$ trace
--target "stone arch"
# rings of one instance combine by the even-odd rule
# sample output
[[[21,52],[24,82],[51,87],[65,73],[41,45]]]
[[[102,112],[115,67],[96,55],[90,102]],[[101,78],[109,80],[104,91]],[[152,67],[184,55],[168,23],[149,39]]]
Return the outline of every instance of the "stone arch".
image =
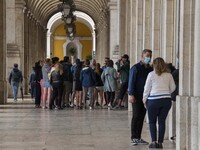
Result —
[[[62,21],[61,16],[62,14],[60,12],[58,13],[57,13],[50,18],[47,25],[48,32],[47,33],[47,48],[46,53],[47,51],[47,57],[51,58],[51,53],[53,53],[51,42],[53,37],[52,34],[57,27],[64,22]],[[86,25],[91,30],[93,39],[93,49],[92,47],[93,54],[95,50],[96,52],[96,37],[95,28],[95,24],[92,18],[88,15],[84,13],[79,11],[75,11],[74,14],[75,16],[76,14],[77,20],[78,21]],[[76,44],[78,40],[78,45],[82,45],[78,39],[74,39],[74,41]],[[64,44],[65,45],[67,43],[71,42],[69,41]]]

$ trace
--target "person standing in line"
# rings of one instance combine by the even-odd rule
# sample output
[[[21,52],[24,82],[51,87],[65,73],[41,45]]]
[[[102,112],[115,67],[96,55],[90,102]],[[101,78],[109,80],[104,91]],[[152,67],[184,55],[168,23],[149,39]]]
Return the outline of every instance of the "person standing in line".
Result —
[[[76,87],[76,74],[75,76],[76,69],[78,64],[81,63],[80,60],[81,59],[76,59],[75,65],[74,63],[71,68],[71,72],[73,76],[73,80],[72,91],[72,95],[71,100],[72,98],[72,103],[74,103],[74,101],[76,94],[75,85]]]
[[[148,49],[144,49],[142,53],[141,61],[133,66],[130,70],[129,75],[128,93],[130,98],[129,100],[132,104],[133,112],[131,126],[131,143],[134,145],[139,145],[141,144],[148,145],[148,142],[144,141],[141,137],[142,130],[143,126],[144,118],[145,118],[146,110],[143,103],[143,97],[144,87],[148,74],[154,69],[149,65],[150,61],[151,63],[152,51]]]
[[[122,59],[121,59],[116,62],[117,68],[118,73],[119,71],[120,77],[120,90],[118,96],[117,100],[118,99],[119,100],[117,105],[116,105],[115,109],[119,109],[123,106],[121,106],[125,93],[126,94],[128,87],[129,74],[130,66],[129,56],[126,53],[123,57],[122,55]]]
[[[175,88],[176,88],[174,80],[165,62],[162,58],[158,57],[158,58],[154,59],[153,63],[154,71],[153,71],[148,75],[144,89],[143,100],[143,102],[148,111],[149,123],[150,130],[152,142],[149,146],[149,148],[158,148],[162,149],[163,147],[162,143],[163,143],[165,131],[165,121],[172,104],[171,99],[171,93],[174,92]],[[158,119],[158,140],[157,137],[157,129],[156,125]]]
[[[78,109],[82,109],[82,92],[83,94],[82,90],[83,92],[82,86],[82,82],[80,80],[80,76],[82,69],[82,62],[78,62],[76,67],[75,74],[75,79],[76,77],[75,82],[76,80],[75,85],[76,100],[76,108]]]
[[[105,62],[103,67],[102,68],[103,72],[107,67],[108,61],[111,59],[109,57],[105,57]],[[107,106],[108,105],[108,101],[106,91],[103,92],[105,102],[104,106]]]
[[[47,107],[46,103],[47,101],[49,105],[50,101],[51,91],[50,79],[49,81],[49,76],[51,69],[51,60],[49,59],[45,59],[45,62],[42,68],[43,80],[42,84],[43,92],[43,99],[42,97],[43,103],[43,109],[46,109]]]
[[[36,87],[35,89],[36,83],[34,82],[35,76],[35,70],[34,72],[35,68],[33,66],[33,69],[29,77],[29,83],[31,96],[32,100],[35,98],[36,92]]]
[[[114,61],[110,60],[109,59],[107,67],[103,72],[101,76],[101,78],[104,84],[104,92],[105,90],[107,95],[108,101],[108,109],[112,109],[112,105],[115,98],[115,92],[117,89],[117,72],[115,68],[113,68],[114,63],[112,62]]]
[[[100,64],[98,63],[97,62],[95,70],[96,80],[96,85],[94,93],[95,92],[94,96],[95,95],[96,102],[96,106],[99,106],[102,108],[103,108],[103,90],[104,92],[103,87],[103,83],[101,77],[101,76],[103,72],[103,70],[101,68]],[[98,100],[98,94],[100,97],[100,105],[99,105]]]
[[[55,110],[62,109],[61,104],[62,99],[63,83],[63,72],[62,65],[60,63],[56,63],[54,66],[55,68],[51,73],[50,78],[50,82],[52,86],[53,90],[49,106],[50,111],[51,110],[53,109],[53,105],[56,104],[55,109]],[[56,101],[55,103],[53,102]]]
[[[14,64],[14,67],[10,74],[9,78],[9,82],[12,87],[12,90],[14,99],[14,103],[18,102],[17,101],[18,90],[19,88],[20,83],[22,83],[23,79],[22,73],[18,68],[18,64]]]
[[[91,67],[94,71],[96,67],[96,61],[97,60],[93,59],[91,61]]]
[[[41,108],[41,104],[40,106],[41,102],[41,84],[40,83],[43,77],[42,76],[42,68],[39,61],[35,63],[35,77],[34,81],[36,84],[36,89],[35,104],[36,109],[37,108]]]
[[[64,60],[62,64],[63,68],[63,95],[62,97],[63,107],[68,107],[66,108],[72,107],[73,109],[74,105],[74,103],[71,99],[71,107],[70,104],[70,95],[72,91],[73,81],[73,75],[71,71],[72,64],[71,66],[70,60],[68,56],[66,56],[65,55]]]
[[[83,90],[83,97],[84,105],[84,109],[86,109],[86,104],[87,94],[89,90],[90,107],[90,109],[91,111],[94,107],[94,87],[96,83],[96,80],[94,71],[90,66],[90,61],[86,59],[85,63],[85,67],[82,69],[80,77],[80,81],[82,82]]]

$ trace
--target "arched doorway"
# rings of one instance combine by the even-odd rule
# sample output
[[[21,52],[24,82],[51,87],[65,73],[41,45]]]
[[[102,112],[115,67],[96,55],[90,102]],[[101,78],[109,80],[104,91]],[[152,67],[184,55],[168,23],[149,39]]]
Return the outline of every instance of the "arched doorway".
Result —
[[[92,18],[86,14],[82,12],[76,11],[73,13],[75,14],[77,18],[77,22],[84,24],[86,26],[87,26],[91,33],[91,37],[85,36],[87,37],[82,37],[82,36],[75,38],[73,42],[75,42],[77,46],[82,47],[86,49],[88,49],[87,44],[88,46],[88,42],[85,41],[92,41],[92,46],[91,51],[92,49],[92,54],[94,54],[96,50],[96,37],[95,28],[95,24]],[[66,40],[66,41],[63,46],[63,53],[65,57],[66,55],[66,50],[65,52],[66,47],[69,42],[69,38],[65,37],[57,36],[59,37],[54,36],[53,34],[57,27],[58,28],[63,22],[61,18],[62,13],[57,13],[49,19],[49,21],[47,25],[48,30],[47,35],[47,57],[52,57],[53,54],[54,56],[54,50],[55,43],[53,42],[56,38],[57,41],[59,39]],[[78,56],[78,58],[82,59],[82,56]],[[84,40],[85,42],[82,41]],[[80,54],[79,52],[78,54]],[[84,46],[85,45],[87,46]],[[79,49],[80,51],[80,48]],[[81,49],[82,51],[82,48]]]

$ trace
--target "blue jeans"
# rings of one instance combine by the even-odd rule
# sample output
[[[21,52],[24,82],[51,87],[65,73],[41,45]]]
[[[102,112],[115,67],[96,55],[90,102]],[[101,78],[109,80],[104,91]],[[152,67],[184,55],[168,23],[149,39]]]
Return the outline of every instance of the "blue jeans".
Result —
[[[11,83],[13,94],[14,100],[17,100],[18,91],[19,87],[19,82],[13,82]]]
[[[159,143],[163,143],[164,136],[165,132],[165,121],[167,117],[169,111],[171,107],[172,103],[170,98],[161,98],[163,99],[149,100],[148,99],[147,105],[149,121],[150,130],[152,141],[157,141],[157,130],[156,123],[158,119],[159,130],[158,128],[159,136],[158,141]]]
[[[87,94],[89,92],[90,106],[90,107],[94,107],[94,87],[83,87],[83,98],[84,108],[86,108],[86,104]]]

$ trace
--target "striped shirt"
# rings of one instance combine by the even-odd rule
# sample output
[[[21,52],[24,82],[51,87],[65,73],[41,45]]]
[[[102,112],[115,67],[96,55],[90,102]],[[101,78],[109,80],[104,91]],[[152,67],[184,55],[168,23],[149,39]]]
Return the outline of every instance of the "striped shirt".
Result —
[[[147,100],[152,100],[164,98],[171,98],[171,94],[175,89],[176,86],[175,85],[174,80],[171,74],[169,73],[163,73],[159,76],[154,72],[156,71],[152,71],[148,76],[145,84],[143,96],[143,100],[144,104]]]

